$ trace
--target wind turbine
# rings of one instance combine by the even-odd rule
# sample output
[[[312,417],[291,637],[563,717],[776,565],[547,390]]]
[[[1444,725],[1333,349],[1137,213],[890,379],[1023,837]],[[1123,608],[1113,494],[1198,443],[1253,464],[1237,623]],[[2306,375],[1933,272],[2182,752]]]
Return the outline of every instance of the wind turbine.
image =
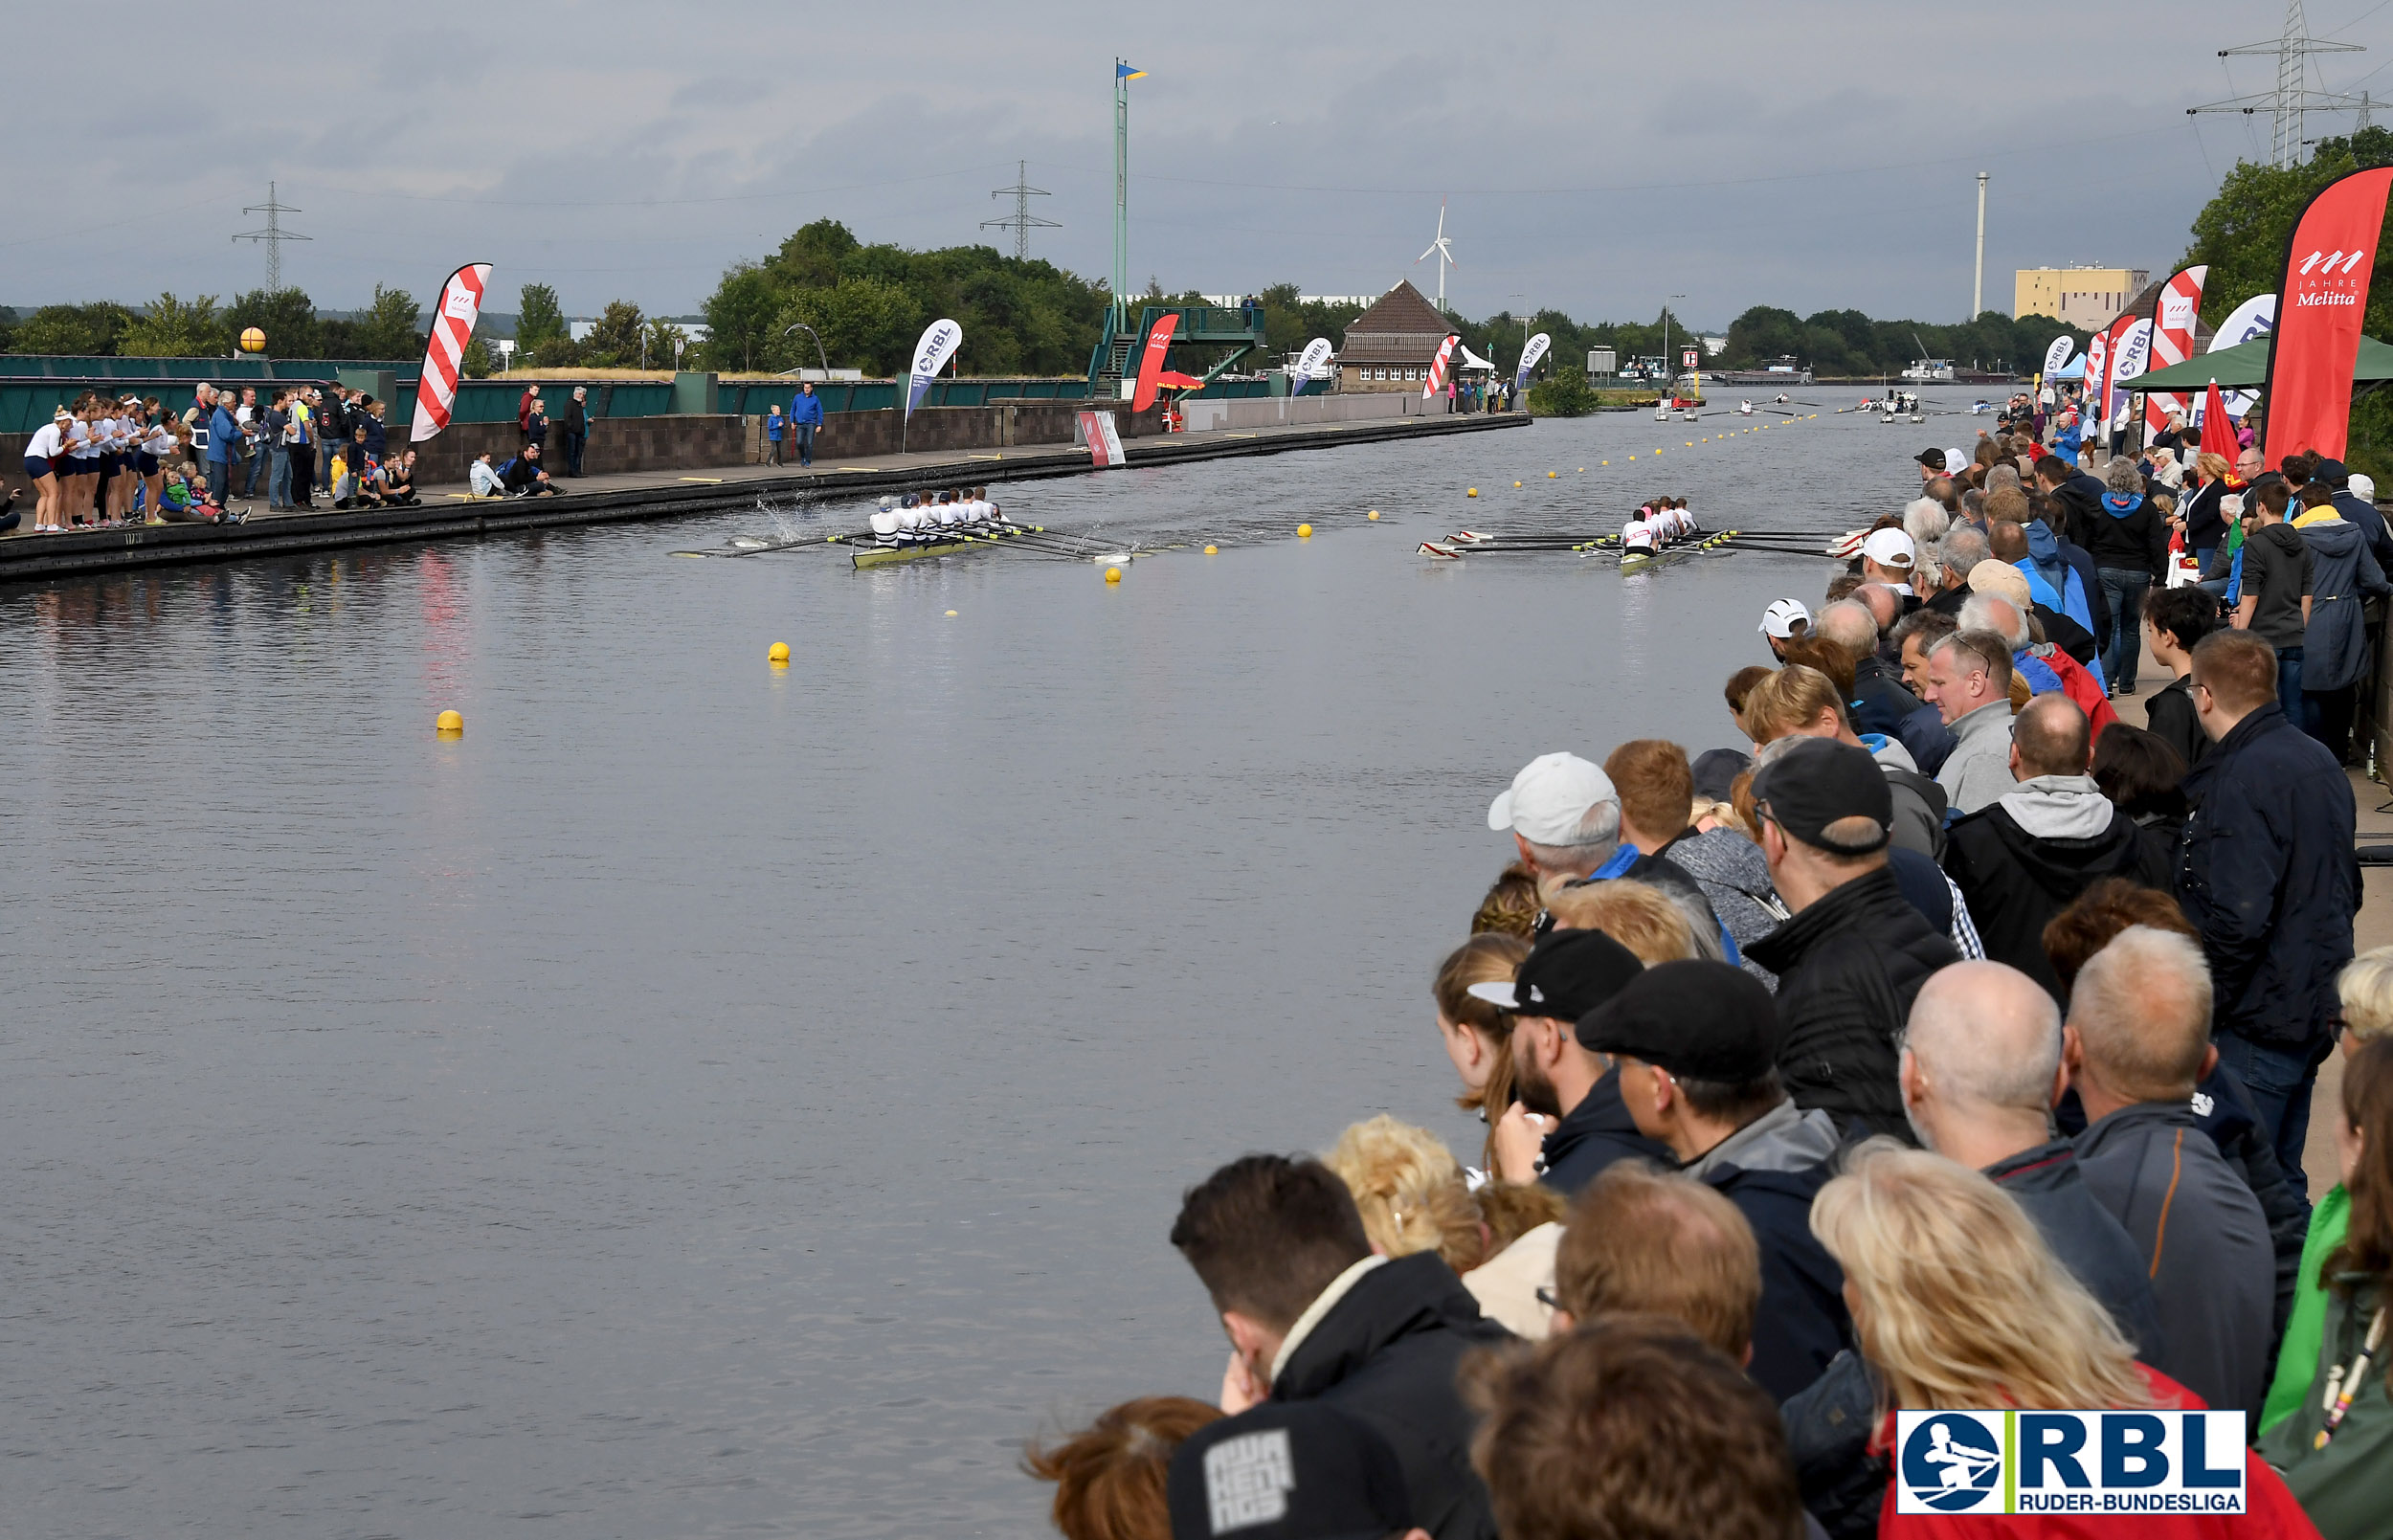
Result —
[[[1416,261],[1427,259],[1433,255],[1439,257],[1438,278],[1438,306],[1442,314],[1444,310],[1444,284],[1445,269],[1460,266],[1452,256],[1448,239],[1444,236],[1443,228],[1445,212],[1445,200],[1442,198],[1437,237],[1432,244]]]

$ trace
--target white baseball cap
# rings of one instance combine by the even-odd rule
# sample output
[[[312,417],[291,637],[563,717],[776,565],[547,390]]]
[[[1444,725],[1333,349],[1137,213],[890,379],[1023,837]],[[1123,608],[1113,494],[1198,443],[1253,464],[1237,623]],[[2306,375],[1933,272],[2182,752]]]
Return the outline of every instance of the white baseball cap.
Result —
[[[1758,629],[1762,634],[1780,639],[1794,637],[1798,624],[1808,630],[1812,620],[1811,612],[1800,601],[1789,598],[1775,601],[1767,607]]]
[[[1519,771],[1509,790],[1493,798],[1488,811],[1488,827],[1495,831],[1511,831],[1534,844],[1558,846],[1576,844],[1581,821],[1589,809],[1600,801],[1617,800],[1617,790],[1601,768],[1572,753],[1556,752],[1537,756]]]
[[[1971,462],[1959,448],[1949,448],[1945,451],[1946,474],[1957,476],[1965,470]]]
[[[1871,531],[1863,542],[1862,554],[1881,566],[1909,568],[1914,561],[1916,548],[1912,537],[1903,529],[1891,526]]]

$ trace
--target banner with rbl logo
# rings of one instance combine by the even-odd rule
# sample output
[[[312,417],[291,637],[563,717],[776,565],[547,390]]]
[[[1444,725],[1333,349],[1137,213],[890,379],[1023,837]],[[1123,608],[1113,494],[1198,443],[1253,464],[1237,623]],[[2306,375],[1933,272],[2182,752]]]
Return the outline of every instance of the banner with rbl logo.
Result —
[[[1896,1511],[1908,1514],[2239,1514],[2247,1511],[2245,1413],[2158,1411],[1903,1411],[1896,1415]]]

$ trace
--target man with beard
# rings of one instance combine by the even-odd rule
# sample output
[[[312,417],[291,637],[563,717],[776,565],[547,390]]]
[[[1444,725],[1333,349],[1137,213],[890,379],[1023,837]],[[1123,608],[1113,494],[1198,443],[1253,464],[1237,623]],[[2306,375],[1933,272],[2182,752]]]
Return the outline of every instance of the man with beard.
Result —
[[[1659,1144],[1641,1135],[1621,1100],[1618,1072],[1578,1043],[1577,1019],[1603,1004],[1644,971],[1642,962],[1625,946],[1601,930],[1555,930],[1537,941],[1511,981],[1473,984],[1467,993],[1514,1015],[1510,1045],[1516,1100],[1499,1124],[1497,1140],[1503,1179],[1522,1184],[1538,1179],[1573,1197],[1608,1165],[1630,1156],[1667,1162],[1669,1153]]]

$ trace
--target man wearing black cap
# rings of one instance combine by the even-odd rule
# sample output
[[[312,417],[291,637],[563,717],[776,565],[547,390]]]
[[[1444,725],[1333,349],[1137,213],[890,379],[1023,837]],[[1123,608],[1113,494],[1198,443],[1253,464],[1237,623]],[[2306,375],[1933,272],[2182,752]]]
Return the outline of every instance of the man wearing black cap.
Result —
[[[1946,475],[1948,466],[1947,455],[1943,448],[1932,446],[1913,457],[1920,469],[1923,485]]]
[[[1867,750],[1831,740],[1803,738],[1774,747],[1752,784],[1762,846],[1777,889],[1793,917],[1752,949],[1755,959],[1779,975],[1777,1011],[1783,1029],[1777,1064],[1798,1106],[1824,1110],[1839,1130],[1857,1119],[1873,1131],[1912,1139],[1899,1092],[1897,1040],[1919,988],[1934,971],[1958,960],[1958,952],[1906,900],[1887,861],[1893,801],[1884,775]]]
[[[2360,531],[2381,569],[2393,574],[2393,532],[2389,532],[2384,519],[2369,500],[2359,497],[2349,488],[2350,475],[2345,463],[2337,459],[2323,459],[2313,469],[2311,480],[2331,489],[2336,512]]]
[[[1785,1090],[1778,1070],[1781,1027],[1769,993],[1740,970],[1702,960],[1660,964],[1636,978],[1577,1025],[1577,1038],[1586,1049],[1617,1056],[1621,1099],[1640,1130],[1666,1145],[1687,1174],[1722,1192],[1749,1220],[1760,1246],[1762,1287],[1749,1369],[1756,1380],[1781,1402],[1817,1379],[1850,1335],[1841,1271],[1808,1229],[1810,1202],[1832,1173],[1826,1165],[1838,1147],[1835,1130],[1825,1112],[1800,1110]]]
[[[1498,1157],[1504,1178],[1518,1183],[1538,1177],[1566,1195],[1575,1195],[1604,1168],[1624,1157],[1667,1158],[1664,1148],[1642,1136],[1621,1101],[1618,1074],[1579,1045],[1573,1023],[1609,999],[1644,970],[1641,961],[1621,944],[1600,930],[1555,930],[1537,941],[1511,981],[1470,985],[1469,994],[1515,1014],[1510,1046],[1516,1101],[1504,1114],[1497,1128]]]

